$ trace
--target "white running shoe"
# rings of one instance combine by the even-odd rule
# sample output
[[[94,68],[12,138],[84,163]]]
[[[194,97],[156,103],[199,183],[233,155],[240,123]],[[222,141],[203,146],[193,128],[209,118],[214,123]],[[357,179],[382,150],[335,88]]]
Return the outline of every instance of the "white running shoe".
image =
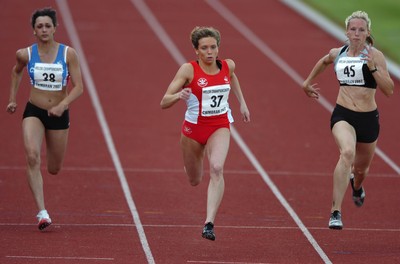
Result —
[[[329,222],[329,227],[330,229],[334,229],[341,230],[343,228],[343,224],[341,219],[341,215],[340,211],[336,210],[335,211],[331,213],[331,216]]]
[[[50,217],[47,211],[48,210],[41,210],[36,217],[37,217],[38,221],[38,229],[42,231],[45,229],[49,226],[50,226],[52,222]]]

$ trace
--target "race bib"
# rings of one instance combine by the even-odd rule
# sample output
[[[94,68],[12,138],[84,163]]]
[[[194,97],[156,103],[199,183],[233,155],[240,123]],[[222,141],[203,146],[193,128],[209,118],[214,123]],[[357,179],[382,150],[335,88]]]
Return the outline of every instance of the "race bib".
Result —
[[[59,64],[37,63],[35,63],[34,69],[34,87],[41,90],[54,91],[58,91],[62,90],[63,69],[63,65]]]
[[[228,110],[228,100],[230,89],[231,89],[229,84],[224,84],[226,85],[222,85],[204,88],[202,90],[202,110],[201,115],[206,117],[211,116],[220,115],[226,113]]]
[[[359,58],[354,57],[344,57],[339,59],[336,65],[336,70],[337,78],[340,83],[340,84],[355,85],[363,85],[366,83],[365,82],[363,74],[362,69],[364,62],[364,61]]]

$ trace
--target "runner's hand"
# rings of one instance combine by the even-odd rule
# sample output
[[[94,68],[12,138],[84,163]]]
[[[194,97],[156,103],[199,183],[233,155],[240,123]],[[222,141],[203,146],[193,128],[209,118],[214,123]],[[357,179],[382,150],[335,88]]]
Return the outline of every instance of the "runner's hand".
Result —
[[[187,101],[189,98],[191,93],[191,89],[189,88],[185,88],[180,92],[179,93],[179,99],[182,100]]]
[[[16,102],[10,102],[7,107],[6,111],[11,114],[14,114],[12,113],[16,112],[17,106]]]

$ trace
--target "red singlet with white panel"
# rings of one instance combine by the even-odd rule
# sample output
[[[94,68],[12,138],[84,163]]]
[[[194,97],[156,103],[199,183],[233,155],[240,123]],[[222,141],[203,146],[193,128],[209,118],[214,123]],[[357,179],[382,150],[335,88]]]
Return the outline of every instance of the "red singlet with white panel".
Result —
[[[228,100],[230,89],[230,78],[229,67],[225,60],[217,61],[222,65],[219,73],[212,75],[207,74],[202,70],[197,61],[192,61],[190,62],[194,69],[194,76],[192,82],[183,88],[191,88],[192,93],[187,101],[187,110],[185,114],[185,120],[190,123],[202,125],[215,125],[228,124],[233,122],[233,118],[229,106]]]

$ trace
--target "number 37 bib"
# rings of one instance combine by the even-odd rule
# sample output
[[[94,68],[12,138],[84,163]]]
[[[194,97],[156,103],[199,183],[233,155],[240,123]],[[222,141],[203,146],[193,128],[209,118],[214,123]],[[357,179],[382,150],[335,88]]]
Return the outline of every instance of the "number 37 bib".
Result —
[[[221,85],[203,88],[202,91],[202,108],[201,115],[206,117],[211,116],[220,115],[226,113],[228,110],[228,100],[230,89],[231,89],[229,84],[224,84],[226,85]]]

